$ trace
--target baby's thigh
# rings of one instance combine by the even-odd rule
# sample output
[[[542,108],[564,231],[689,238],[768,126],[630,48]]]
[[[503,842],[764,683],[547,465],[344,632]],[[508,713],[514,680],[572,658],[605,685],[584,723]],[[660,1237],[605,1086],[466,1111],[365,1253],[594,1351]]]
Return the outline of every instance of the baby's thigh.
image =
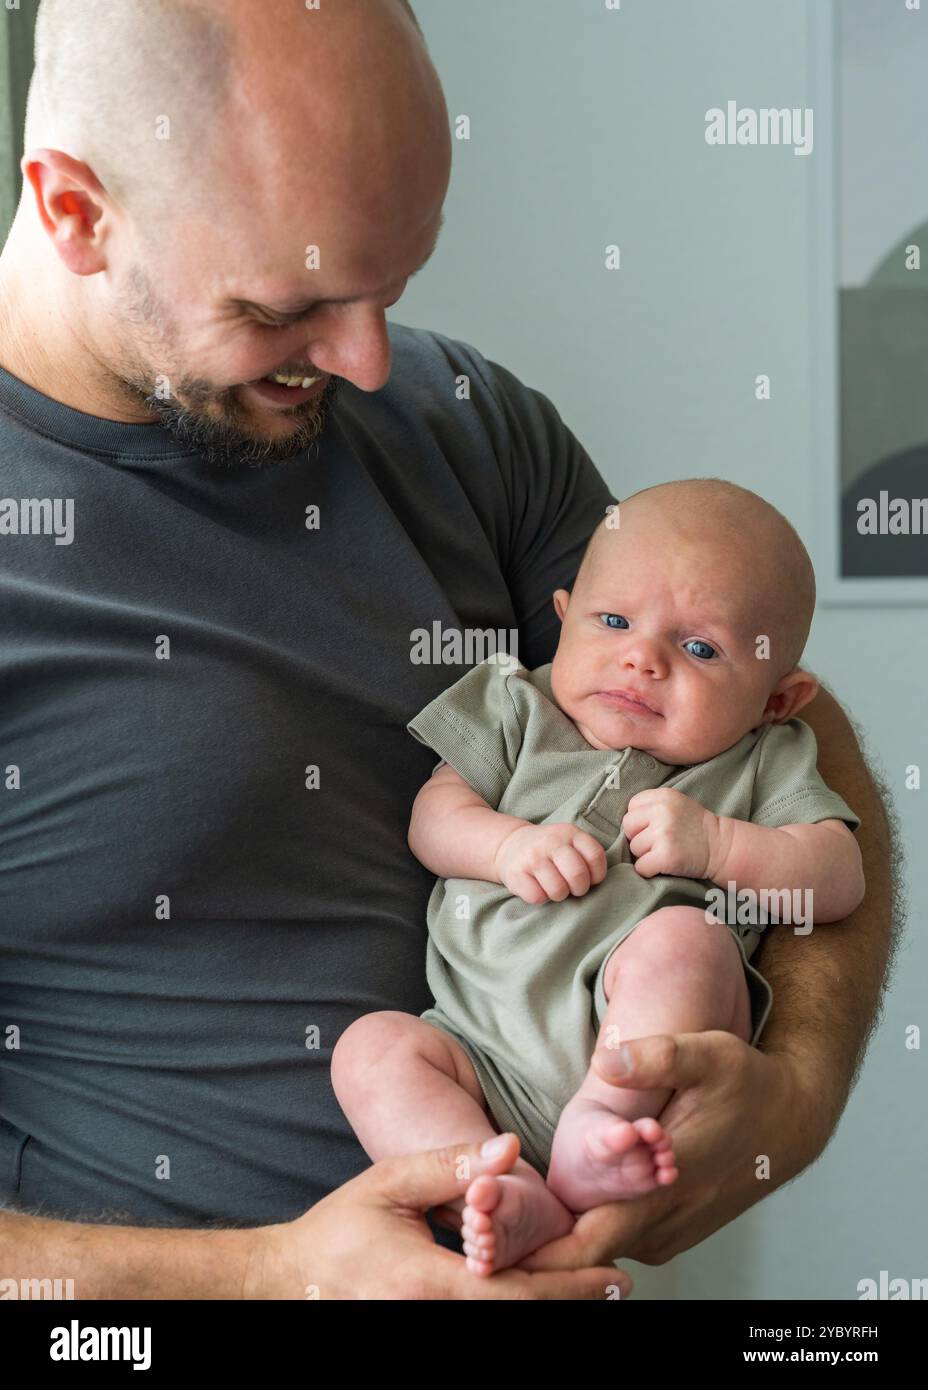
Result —
[[[721,979],[728,974],[743,976],[743,962],[729,927],[722,923],[707,919],[705,908],[677,905],[659,909],[641,920],[630,934],[619,943],[607,961],[603,975],[603,988],[606,998],[610,999],[618,972],[628,975],[634,972],[637,983],[664,982],[677,965],[691,965],[696,961],[704,962],[720,972]]]
[[[485,1101],[474,1067],[465,1049],[447,1033],[418,1017],[397,1011],[380,1011],[360,1017],[342,1033],[333,1051],[331,1063],[331,1080],[337,1095],[381,1088],[388,1076],[399,1073],[410,1077],[424,1065],[445,1073],[483,1106]]]

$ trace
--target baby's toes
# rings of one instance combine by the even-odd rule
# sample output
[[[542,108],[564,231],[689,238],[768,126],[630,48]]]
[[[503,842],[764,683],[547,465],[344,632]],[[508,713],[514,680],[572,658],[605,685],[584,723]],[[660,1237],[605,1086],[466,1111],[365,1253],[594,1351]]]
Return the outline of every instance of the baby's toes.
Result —
[[[666,1137],[665,1132],[657,1120],[651,1117],[642,1117],[631,1122],[642,1141],[652,1146],[656,1145]]]
[[[496,1240],[496,1236],[492,1226],[485,1228],[474,1228],[465,1223],[461,1231],[462,1242],[465,1246],[469,1245],[477,1249],[493,1250]]]
[[[468,1204],[462,1210],[462,1233],[466,1231],[474,1234],[482,1234],[492,1230],[492,1220],[489,1214]]]
[[[661,1185],[668,1185],[676,1180],[679,1175],[672,1146],[668,1140],[658,1146],[653,1155],[655,1166],[655,1179]]]
[[[464,1193],[465,1211],[472,1211],[475,1217],[484,1217],[489,1226],[489,1214],[496,1208],[502,1196],[502,1187],[497,1177],[489,1174],[483,1174],[473,1180]]]

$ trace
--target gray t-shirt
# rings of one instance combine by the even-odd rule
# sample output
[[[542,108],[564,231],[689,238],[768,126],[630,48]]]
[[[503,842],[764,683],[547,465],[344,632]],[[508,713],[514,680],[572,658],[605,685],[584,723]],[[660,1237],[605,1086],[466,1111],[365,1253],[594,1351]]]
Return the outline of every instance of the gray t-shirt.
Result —
[[[0,1202],[62,1217],[187,1224],[276,1222],[296,1216],[369,1163],[333,1096],[328,1065],[337,1037],[361,1013],[391,1008],[418,1015],[432,1002],[426,981],[426,906],[434,881],[405,844],[411,805],[435,758],[409,738],[407,722],[484,654],[424,665],[411,660],[413,630],[518,629],[520,660],[532,668],[553,658],[558,626],[550,595],[572,583],[588,535],[614,498],[549,401],[465,343],[392,324],[393,372],[385,389],[367,394],[345,383],[316,448],[265,470],[216,470],[158,426],[109,422],[60,405],[0,369]],[[73,500],[73,541],[58,545],[23,499]]]

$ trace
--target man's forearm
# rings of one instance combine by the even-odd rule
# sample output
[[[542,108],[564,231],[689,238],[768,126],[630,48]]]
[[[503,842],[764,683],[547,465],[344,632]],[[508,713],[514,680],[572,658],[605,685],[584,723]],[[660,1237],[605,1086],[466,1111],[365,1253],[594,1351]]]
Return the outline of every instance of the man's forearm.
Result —
[[[256,1232],[250,1229],[208,1230],[97,1225],[50,1219],[0,1208],[0,1280],[72,1279],[74,1299],[238,1299],[256,1296],[250,1285],[253,1259],[257,1245]]]
[[[847,716],[825,688],[802,713],[818,740],[818,767],[823,778],[862,818],[856,836],[863,860],[866,894],[861,904],[843,923],[802,936],[774,928],[766,933],[753,961],[771,983],[776,1000],[758,1047],[765,1053],[786,1053],[800,1065],[820,1096],[828,1134],[837,1122],[854,1081],[878,1010],[888,966],[901,930],[901,905],[895,901],[892,867],[894,851],[889,815],[862,755]]]

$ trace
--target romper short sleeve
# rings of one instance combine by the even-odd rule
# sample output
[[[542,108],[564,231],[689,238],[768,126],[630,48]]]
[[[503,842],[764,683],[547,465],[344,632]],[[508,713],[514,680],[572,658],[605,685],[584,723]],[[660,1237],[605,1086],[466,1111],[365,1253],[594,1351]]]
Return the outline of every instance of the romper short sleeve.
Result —
[[[470,670],[453,685],[430,702],[406,727],[419,742],[431,748],[456,770],[491,807],[496,808],[512,776],[522,741],[523,732],[518,710],[508,684],[523,677],[526,669],[504,653],[497,653]]]
[[[841,819],[854,831],[860,824],[860,819],[840,796],[825,784],[817,769],[817,741],[811,726],[798,719],[791,719],[781,724],[767,725],[758,744],[759,754],[752,797],[750,819],[753,823],[774,827],[790,824],[810,824],[827,819]]]

